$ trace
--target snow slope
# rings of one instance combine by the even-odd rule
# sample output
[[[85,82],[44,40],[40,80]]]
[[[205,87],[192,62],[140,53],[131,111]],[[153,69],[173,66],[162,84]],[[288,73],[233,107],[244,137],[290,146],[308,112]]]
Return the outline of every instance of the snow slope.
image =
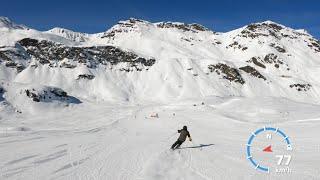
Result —
[[[22,116],[12,119],[3,119],[1,125],[1,174],[4,179],[160,179],[287,179],[318,179],[320,175],[318,166],[319,160],[319,142],[318,138],[319,118],[319,106],[294,102],[287,99],[282,99],[267,97],[260,100],[253,98],[243,98],[239,97],[227,98],[209,97],[203,100],[206,105],[201,105],[199,100],[180,101],[172,104],[147,104],[141,105],[99,104],[87,102],[76,107],[70,106],[64,110],[48,111],[41,112],[46,116]],[[263,127],[265,125],[270,125],[282,128],[290,137],[294,148],[291,165],[292,173],[277,173],[273,171],[268,174],[256,171],[246,158],[245,150],[247,139],[255,129]],[[168,149],[178,136],[175,131],[183,125],[188,125],[194,143],[186,142],[182,145],[182,149],[173,152]],[[159,118],[150,118],[149,114],[155,111],[159,113]],[[273,146],[282,146],[281,141]],[[261,147],[268,144],[267,143],[261,143]],[[192,106],[194,102],[198,106]]]
[[[3,52],[9,58],[2,58],[1,69],[5,66],[19,69],[17,74],[9,75],[3,75],[1,79],[23,83],[35,83],[61,88],[78,97],[108,101],[126,100],[131,101],[160,101],[165,102],[180,99],[203,97],[210,95],[227,96],[244,96],[248,97],[263,96],[285,97],[294,100],[306,102],[317,103],[319,99],[319,81],[317,77],[319,66],[320,42],[304,31],[295,30],[270,21],[256,23],[225,33],[217,33],[197,24],[187,24],[171,22],[152,23],[136,19],[131,19],[120,22],[104,33],[92,34],[79,33],[60,28],[55,28],[45,32],[41,32],[31,29],[19,29],[9,28],[1,31],[1,46],[0,53]],[[96,47],[102,48],[110,46],[134,55],[135,59],[118,58],[114,51],[106,52],[100,52]],[[95,77],[84,82],[79,82],[77,76],[84,73]],[[149,59],[154,59],[154,63],[144,63],[138,58]],[[9,61],[14,61],[16,65],[10,65]],[[21,57],[13,57],[17,55],[23,56],[23,62]],[[107,54],[112,56],[106,58]]]

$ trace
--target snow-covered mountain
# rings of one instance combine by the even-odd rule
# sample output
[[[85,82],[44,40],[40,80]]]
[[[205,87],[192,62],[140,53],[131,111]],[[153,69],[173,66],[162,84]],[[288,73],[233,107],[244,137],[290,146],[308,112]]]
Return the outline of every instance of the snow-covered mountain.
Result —
[[[132,18],[125,21],[121,21],[105,32],[96,34],[89,34],[74,32],[66,29],[58,28],[43,32],[17,25],[6,18],[1,18],[0,29],[0,78],[3,83],[24,84],[28,85],[33,84],[61,88],[69,94],[78,98],[100,101],[124,101],[137,102],[144,100],[161,102],[209,96],[235,96],[258,97],[264,96],[285,97],[294,100],[316,103],[320,100],[320,80],[316,77],[320,76],[320,42],[303,30],[297,30],[269,21],[251,24],[229,32],[214,32],[199,24],[187,24],[175,22],[165,22],[153,23]]]
[[[27,29],[27,27],[23,25],[19,25],[11,21],[9,18],[0,16],[0,28],[13,29]]]
[[[269,21],[255,23],[227,32],[216,32],[198,24],[187,24],[176,22],[165,22],[151,23],[143,20],[133,19],[121,21],[105,32],[89,34],[58,28],[47,31],[39,31],[12,22],[7,18],[0,18],[0,162],[0,179],[20,180],[49,179],[65,180],[92,179],[106,180],[133,179],[147,180],[180,179],[192,180],[213,179],[319,179],[319,144],[320,112],[320,79],[320,42],[304,30],[297,30]],[[288,145],[274,133],[271,138],[265,138],[264,134],[260,134],[252,144],[252,156],[248,157],[248,137],[253,137],[255,131],[264,127],[278,128],[286,134],[285,140],[290,139],[292,151],[288,151]],[[193,140],[184,142],[180,148],[174,151],[168,150],[178,136],[177,129],[187,125]],[[291,163],[279,165],[277,155],[290,155]],[[261,164],[271,169],[269,173],[260,172],[257,168]],[[272,145],[273,153],[263,154],[263,148]],[[251,163],[253,157],[260,164],[255,165]]]
[[[59,28],[57,27],[47,31],[49,33],[55,34],[56,35],[61,36],[72,41],[79,42],[83,42],[87,40],[89,35],[89,34],[77,32],[72,31],[67,29],[61,28]]]

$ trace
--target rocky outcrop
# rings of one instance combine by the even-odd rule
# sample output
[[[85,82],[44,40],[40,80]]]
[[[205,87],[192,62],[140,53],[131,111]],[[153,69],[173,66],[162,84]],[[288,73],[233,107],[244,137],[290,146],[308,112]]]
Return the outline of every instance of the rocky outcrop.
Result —
[[[259,71],[254,68],[250,66],[248,66],[240,67],[239,70],[226,64],[220,63],[213,65],[209,65],[208,67],[210,71],[211,72],[215,72],[219,75],[220,75],[225,79],[229,80],[230,82],[234,82],[242,84],[246,83],[245,82],[239,71],[240,70],[244,71],[246,73],[250,74],[250,75],[261,79],[266,80],[266,79]]]
[[[191,27],[189,28],[199,31],[209,31],[209,29],[199,24],[193,23],[188,25]]]
[[[253,39],[261,36],[268,37],[268,36],[272,36],[278,39],[281,37],[279,37],[279,33],[283,28],[283,27],[275,23],[271,22],[264,22],[262,23],[254,23],[249,25],[244,29],[242,30],[238,36],[243,37],[249,38]]]
[[[253,32],[255,32],[266,29],[272,30],[276,32],[278,32],[283,29],[283,27],[275,23],[269,22],[265,22],[261,23],[254,23],[247,26],[247,29]]]
[[[234,42],[227,46],[226,47],[227,49],[231,47],[235,49],[239,49],[243,51],[247,50],[249,48],[245,46],[240,44],[236,41],[234,41]]]
[[[310,43],[309,41],[308,46],[309,47],[316,51],[316,52],[320,52],[320,41],[313,38],[311,38],[309,39]]]
[[[296,89],[298,91],[307,91],[311,89],[309,88],[313,87],[309,84],[302,84],[298,83],[296,84],[292,84],[288,87]]]
[[[4,88],[0,86],[0,98],[1,98],[3,93],[5,92]]]
[[[3,87],[0,86],[0,102],[4,101],[4,99],[3,95],[5,91]]]
[[[222,75],[223,78],[229,80],[230,82],[234,82],[242,84],[246,83],[245,82],[244,80],[237,69],[229,66],[227,64],[219,63],[214,65],[209,65],[208,68],[210,71],[211,72],[215,72],[219,75]]]
[[[28,90],[25,90],[26,95],[30,98],[32,98],[32,100],[36,102],[40,102],[40,100],[41,96],[36,94],[36,93],[33,92],[27,89]]]
[[[6,67],[13,68],[17,70],[17,72],[20,72],[26,68],[21,64],[15,63],[17,62],[10,61],[6,61],[5,64]]]
[[[59,97],[68,97],[67,93],[61,89],[57,88],[53,88],[49,90],[51,91],[50,92],[56,96]]]
[[[60,67],[63,68],[67,68],[72,69],[78,67],[76,65],[70,64],[66,62],[64,62],[60,64]]]
[[[198,32],[199,31],[209,31],[209,29],[199,24],[194,24],[196,23],[190,24],[181,23],[167,22],[161,22],[156,24],[158,28],[173,28],[178,29],[184,31]]]
[[[8,57],[7,56],[4,51],[0,51],[0,62],[5,61],[10,61],[12,60]]]
[[[274,64],[274,67],[278,68],[281,66],[279,65],[284,65],[284,62],[276,55],[272,53],[267,54],[264,58],[263,61],[263,62],[271,64]],[[287,67],[288,69],[288,65],[286,65]]]
[[[28,54],[29,54],[39,61],[42,64],[48,64],[52,67],[56,67],[57,62],[61,62],[60,67],[63,68],[75,68],[76,66],[72,63],[62,62],[63,60],[67,59],[77,63],[81,63],[86,65],[90,68],[94,68],[97,64],[108,65],[116,65],[122,63],[124,63],[133,68],[132,70],[137,69],[134,67],[141,67],[147,67],[151,66],[155,63],[155,59],[146,59],[135,54],[131,52],[124,51],[118,48],[111,46],[104,46],[82,47],[70,47],[44,40],[40,41],[33,39],[27,38],[19,41],[19,44],[25,48]]]
[[[125,33],[130,32],[135,30],[135,25],[139,23],[143,23],[146,24],[149,22],[142,20],[133,18],[129,18],[131,19],[124,21],[120,21],[113,27],[102,35],[101,38],[105,38],[114,39],[115,35],[121,33]]]
[[[243,66],[245,67],[240,67],[239,69],[251,75],[252,76],[263,79],[263,80],[267,80],[266,79],[263,75],[258,72],[260,71],[258,71],[254,68],[250,66]]]
[[[18,73],[25,69],[25,66],[18,61],[28,61],[26,60],[30,57],[25,52],[21,50],[17,47],[2,47],[4,48],[0,48],[0,63],[2,63],[3,62],[6,67],[16,69]]]
[[[266,65],[269,64],[273,65],[275,68],[279,68],[281,67],[287,69],[285,70],[290,70],[289,66],[277,55],[272,53],[270,53],[264,56],[258,57],[253,57],[249,60],[245,62],[247,62],[252,63],[262,68],[266,68]]]
[[[277,50],[277,51],[281,53],[285,53],[286,51],[284,47],[278,44],[272,43],[271,42],[270,46]]]
[[[255,33],[250,31],[246,29],[244,30],[242,30],[238,36],[242,37],[251,38],[253,39],[257,37],[264,36],[268,36],[267,34],[261,33]]]
[[[257,66],[258,66],[262,68],[266,68],[266,66],[257,59],[259,58],[253,57],[251,59],[246,62],[252,63],[251,62]]]
[[[73,102],[75,98],[70,96],[68,96],[66,92],[59,88],[49,87],[47,87],[43,89],[35,89],[33,88],[29,89],[25,89],[24,91],[27,97],[31,98],[34,102],[46,102],[59,101],[63,101],[67,102],[72,100]],[[78,102],[80,102],[79,99]]]
[[[95,76],[90,74],[82,74],[78,75],[78,76],[77,80],[82,79],[86,79],[91,80],[95,78]]]

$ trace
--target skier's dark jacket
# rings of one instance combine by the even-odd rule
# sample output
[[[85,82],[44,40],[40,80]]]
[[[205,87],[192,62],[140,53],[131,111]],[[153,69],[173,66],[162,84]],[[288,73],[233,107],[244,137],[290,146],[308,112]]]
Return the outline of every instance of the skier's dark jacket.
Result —
[[[187,136],[190,138],[190,134],[188,130],[187,131],[187,127],[183,127],[183,129],[179,130],[178,129],[178,133],[180,133],[180,135],[178,139],[180,141],[184,142],[185,141]]]

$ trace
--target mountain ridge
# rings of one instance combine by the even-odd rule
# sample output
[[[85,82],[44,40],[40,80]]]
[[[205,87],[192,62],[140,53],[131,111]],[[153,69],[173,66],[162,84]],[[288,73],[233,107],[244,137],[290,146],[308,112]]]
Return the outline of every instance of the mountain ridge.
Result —
[[[216,32],[216,31],[213,30],[200,24],[195,22],[191,23],[187,23],[175,21],[168,21],[152,22],[137,18],[131,17],[126,20],[120,20],[114,25],[108,29],[104,31],[105,32],[109,30],[114,26],[118,24],[128,23],[129,22],[133,23],[138,22],[143,23],[156,25],[163,24],[184,25],[193,26],[191,25],[199,26],[202,28],[200,29],[205,29],[209,31]],[[83,34],[84,36],[100,34],[103,33],[103,32],[93,33],[89,33],[77,31],[73,31],[73,30],[61,27],[54,27],[50,29],[42,31],[42,32],[61,33],[58,31],[65,31],[74,33],[79,34]],[[21,28],[29,28],[26,26],[21,24],[17,24],[14,22],[9,18],[4,16],[0,16],[0,20],[3,24],[7,23],[7,26],[12,26]],[[285,28],[288,28],[288,26],[286,26],[280,23],[270,20],[267,20],[259,22],[254,22],[247,25],[242,26],[238,28],[234,29],[235,30],[239,29],[255,24],[273,24],[278,25]],[[299,31],[312,36],[311,34],[306,31],[308,30],[302,29],[296,29],[290,28],[291,29],[297,31]],[[219,33],[226,33],[234,30],[229,30],[230,31],[223,32],[217,31],[218,34]]]
[[[39,31],[32,29],[0,29],[0,77],[4,83],[15,83],[38,84],[62,89],[69,94],[82,100],[91,100],[117,102],[124,102],[155,101],[159,102],[174,101],[181,99],[198,98],[209,96],[240,96],[257,97],[266,96],[283,97],[293,100],[314,103],[318,103],[320,91],[320,81],[316,78],[319,74],[320,60],[320,42],[305,31],[297,30],[269,21],[249,24],[235,30],[223,33],[213,31],[201,25],[193,23],[189,24],[174,22],[162,22],[152,23],[142,20],[132,18],[120,22],[104,32],[93,34],[80,33],[61,28],[55,28],[48,31]]]
[[[25,29],[29,28],[24,25],[19,25],[11,21],[8,17],[0,16],[0,28],[16,29]]]

